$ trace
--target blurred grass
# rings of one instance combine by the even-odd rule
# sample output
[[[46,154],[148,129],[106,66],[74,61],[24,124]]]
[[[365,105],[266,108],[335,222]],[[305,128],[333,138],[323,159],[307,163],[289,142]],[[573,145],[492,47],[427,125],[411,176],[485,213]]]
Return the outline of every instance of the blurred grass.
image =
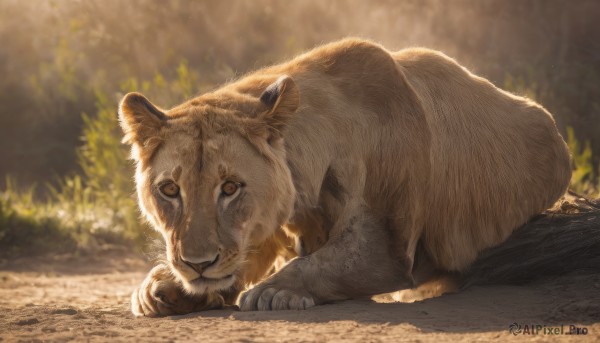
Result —
[[[590,141],[588,140],[584,141],[582,146],[580,141],[576,138],[574,130],[572,127],[567,127],[567,143],[572,154],[573,172],[570,187],[575,192],[594,198],[600,197],[600,164],[595,169],[593,162],[593,154]]]
[[[55,213],[49,213],[48,207],[33,201],[33,188],[20,192],[15,190],[13,179],[7,179],[7,187],[0,195],[0,257],[4,258],[24,255],[30,252],[42,253],[53,252],[64,252],[71,251],[76,248],[77,242],[69,227],[65,227]]]
[[[79,173],[58,178],[56,182],[45,184],[47,191],[45,200],[39,200],[35,195],[35,185],[20,190],[14,177],[7,177],[5,190],[0,191],[0,258],[12,258],[27,255],[73,252],[78,253],[89,253],[106,244],[129,245],[137,249],[143,249],[144,243],[155,236],[140,217],[134,192],[134,164],[129,158],[128,148],[121,143],[122,133],[117,120],[117,101],[124,93],[135,90],[141,90],[153,99],[159,99],[163,104],[174,105],[193,95],[198,90],[197,75],[183,60],[177,67],[176,78],[169,80],[157,72],[151,81],[140,81],[131,77],[121,83],[121,89],[111,101],[105,93],[96,90],[96,112],[93,116],[82,112],[83,125],[81,137],[83,145],[76,149]]]

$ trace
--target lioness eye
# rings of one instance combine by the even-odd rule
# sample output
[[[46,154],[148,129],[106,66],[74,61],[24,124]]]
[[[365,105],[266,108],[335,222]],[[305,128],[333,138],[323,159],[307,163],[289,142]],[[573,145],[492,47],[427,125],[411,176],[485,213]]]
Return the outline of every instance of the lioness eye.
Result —
[[[222,185],[221,189],[224,195],[230,196],[234,194],[237,190],[239,188],[240,184],[232,181],[227,181]]]
[[[174,198],[175,196],[176,198],[179,193],[179,188],[176,184],[172,182],[169,182],[164,184],[159,188],[160,190],[165,196]]]

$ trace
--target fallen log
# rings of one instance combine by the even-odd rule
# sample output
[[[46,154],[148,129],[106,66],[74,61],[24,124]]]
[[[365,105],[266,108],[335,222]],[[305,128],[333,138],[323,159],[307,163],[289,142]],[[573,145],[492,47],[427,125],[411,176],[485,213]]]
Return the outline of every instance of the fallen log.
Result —
[[[518,229],[503,243],[495,247],[483,251],[468,271],[461,276],[461,289],[477,284],[521,284],[545,278],[558,276],[574,272],[593,273],[600,273],[600,199],[589,199],[573,192],[570,192],[552,208],[533,218],[527,223]]]

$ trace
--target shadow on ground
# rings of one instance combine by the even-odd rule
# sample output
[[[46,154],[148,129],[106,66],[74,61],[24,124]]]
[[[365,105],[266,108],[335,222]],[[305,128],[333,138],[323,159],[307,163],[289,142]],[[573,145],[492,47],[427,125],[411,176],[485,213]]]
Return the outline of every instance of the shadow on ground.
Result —
[[[302,323],[320,323],[336,321],[353,321],[366,324],[383,324],[394,325],[404,323],[409,323],[426,332],[476,332],[508,330],[510,324],[514,323],[534,325],[564,326],[567,331],[570,324],[587,325],[600,322],[600,275],[571,275],[548,281],[521,286],[475,286],[460,293],[450,294],[435,298],[413,303],[379,303],[372,300],[353,300],[320,306],[304,311],[251,312],[225,311],[210,311],[183,316],[169,317],[174,320],[178,320],[196,317],[214,317],[231,318],[242,321],[282,321]]]

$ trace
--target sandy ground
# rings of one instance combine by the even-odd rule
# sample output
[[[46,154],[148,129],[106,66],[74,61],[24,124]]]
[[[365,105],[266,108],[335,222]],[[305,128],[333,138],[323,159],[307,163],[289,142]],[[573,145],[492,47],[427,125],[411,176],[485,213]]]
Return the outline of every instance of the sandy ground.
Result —
[[[149,267],[141,258],[122,252],[106,251],[91,257],[64,256],[50,259],[41,258],[16,261],[4,261],[0,266],[0,342],[25,341],[198,341],[232,342],[343,341],[378,342],[383,341],[409,341],[462,342],[499,340],[504,341],[546,341],[558,339],[566,341],[600,341],[600,275],[586,275],[571,276],[526,286],[498,286],[476,287],[460,293],[413,303],[395,303],[385,296],[378,300],[356,300],[321,306],[304,311],[260,312],[239,312],[231,310],[220,310],[159,319],[133,318],[129,311],[129,294],[141,280]],[[534,335],[531,329],[527,335],[525,324],[559,328],[566,334],[572,324],[588,333],[585,335],[549,335],[540,330]],[[514,335],[509,332],[509,325],[515,322],[521,326],[521,333]]]

